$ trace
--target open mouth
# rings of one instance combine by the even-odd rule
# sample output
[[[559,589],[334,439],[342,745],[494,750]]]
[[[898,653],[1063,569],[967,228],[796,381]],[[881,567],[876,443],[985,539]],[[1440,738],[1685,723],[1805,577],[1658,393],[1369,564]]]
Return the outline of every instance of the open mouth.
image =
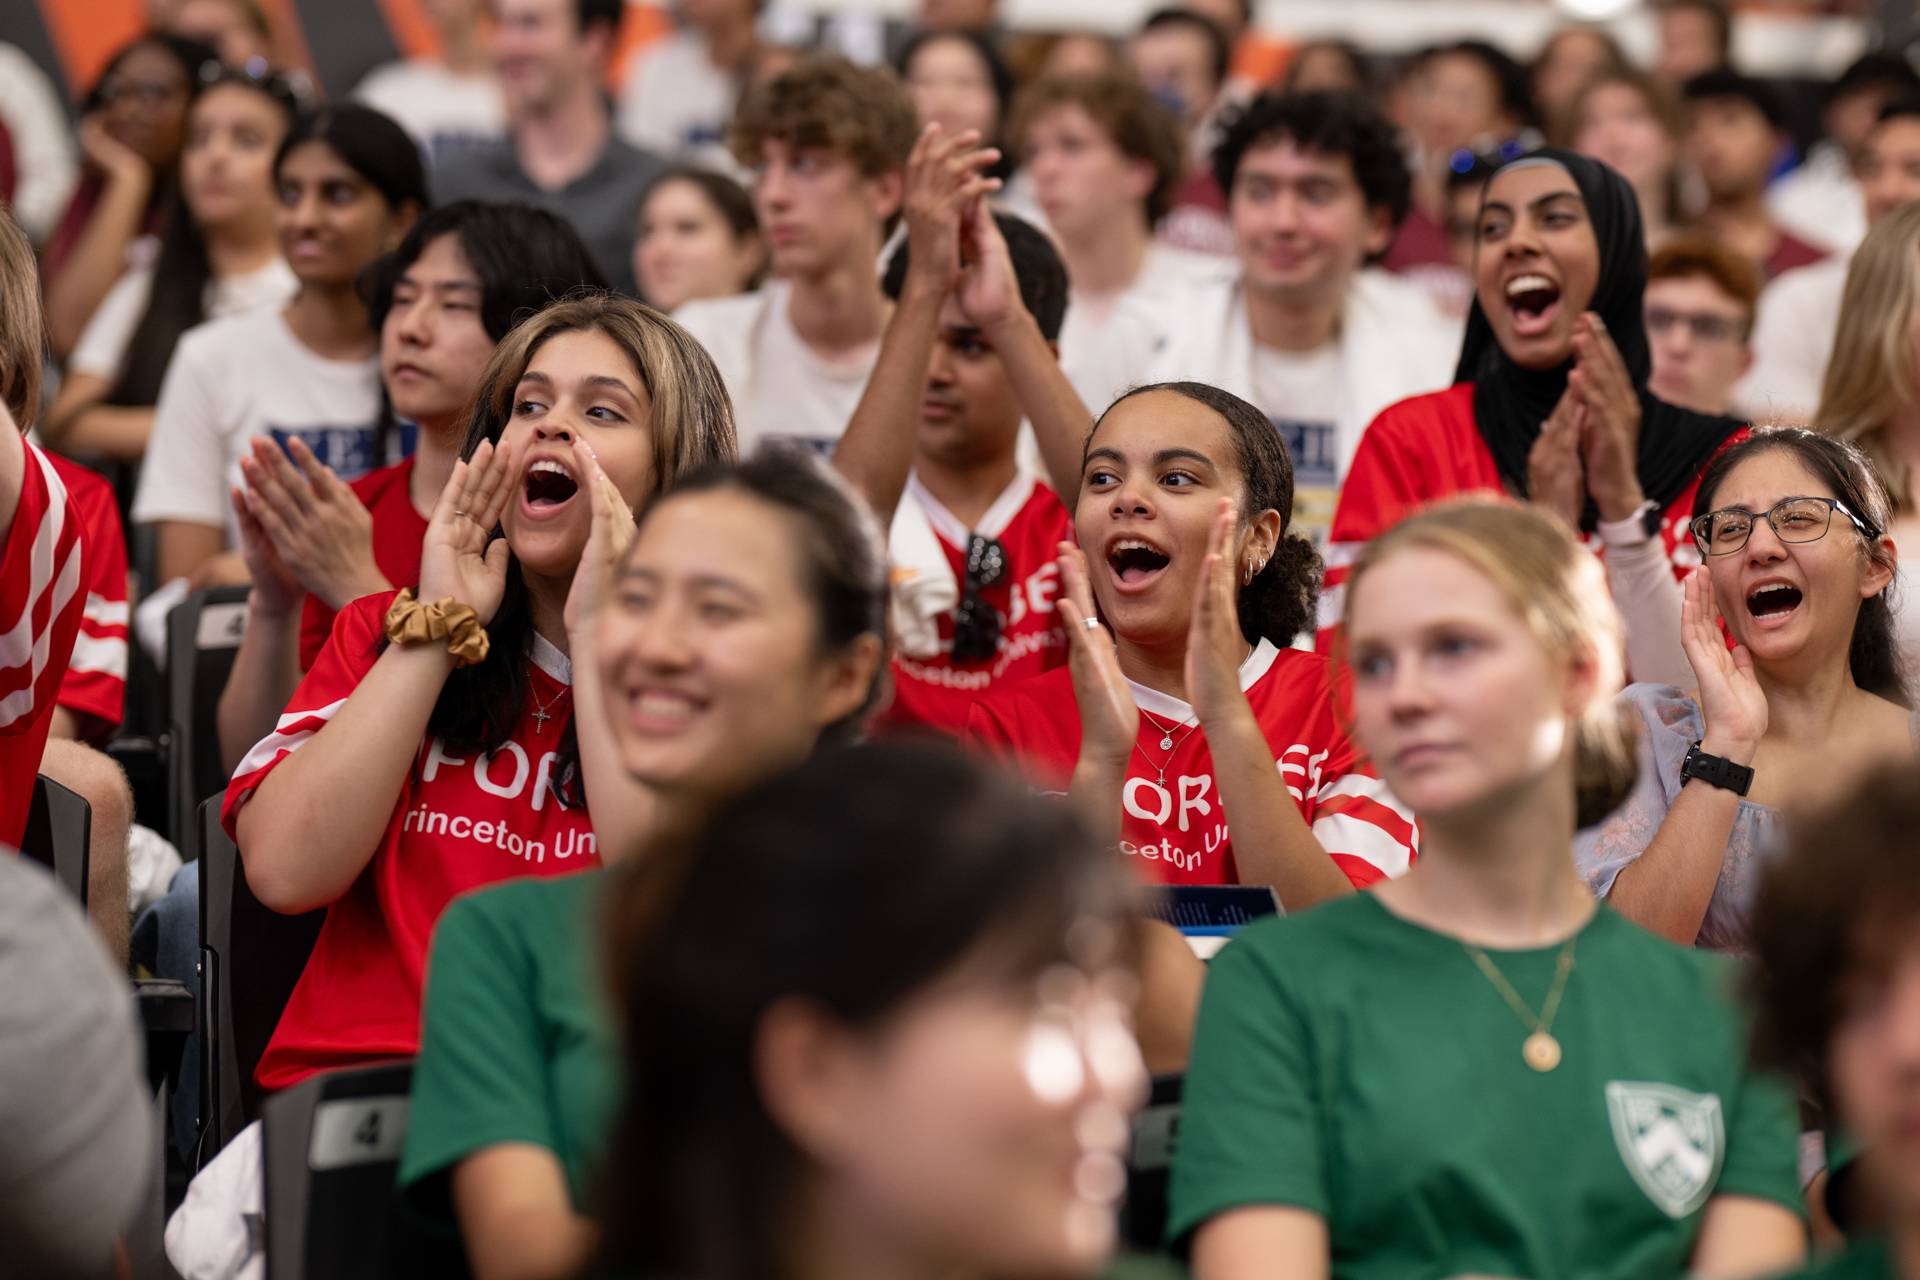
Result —
[[[1505,296],[1514,321],[1515,329],[1524,335],[1541,333],[1547,328],[1557,310],[1561,295],[1560,286],[1544,275],[1527,274],[1514,277],[1505,285]]]
[[[1748,594],[1746,604],[1750,614],[1757,619],[1781,618],[1790,613],[1800,605],[1803,599],[1802,590],[1787,584],[1776,583],[1763,585]]]
[[[563,506],[578,493],[578,483],[566,469],[556,462],[543,459],[534,462],[527,469],[524,480],[525,505],[534,513],[545,513]]]
[[[1110,545],[1106,559],[1116,579],[1122,586],[1133,587],[1143,586],[1170,564],[1170,556],[1140,539],[1120,539]]]

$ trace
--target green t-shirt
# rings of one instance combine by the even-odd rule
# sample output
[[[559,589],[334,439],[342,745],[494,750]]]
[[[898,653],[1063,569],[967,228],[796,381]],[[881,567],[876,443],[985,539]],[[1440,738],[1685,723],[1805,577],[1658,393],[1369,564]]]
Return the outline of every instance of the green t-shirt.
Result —
[[[607,872],[597,869],[567,876],[510,880],[464,896],[450,904],[436,926],[430,953],[421,1042],[412,1089],[411,1119],[399,1179],[415,1205],[438,1217],[449,1213],[444,1176],[464,1157],[492,1145],[520,1141],[550,1149],[561,1159],[574,1207],[586,1210],[585,1194],[618,1098],[618,1065],[610,1016],[602,1002],[599,909]]]
[[[1777,1280],[1897,1280],[1888,1243],[1882,1238],[1868,1238],[1853,1243],[1843,1251],[1818,1260],[1806,1269],[1777,1278]]]
[[[1658,940],[1602,904],[1580,935],[1553,1033],[1564,1050],[1557,1070],[1537,1074],[1521,1060],[1527,1029],[1458,941],[1397,918],[1369,893],[1248,928],[1211,963],[1188,1072],[1170,1196],[1169,1238],[1178,1241],[1224,1210],[1257,1205],[1299,1206],[1326,1219],[1336,1280],[1417,1280],[1471,1273],[1545,1280],[1676,1277],[1685,1272],[1705,1202],[1715,1193],[1760,1197],[1799,1211],[1796,1107],[1789,1089],[1746,1070],[1743,1025],[1725,990],[1730,972],[1723,958]],[[1490,954],[1519,996],[1537,1012],[1545,1001],[1562,947]]]

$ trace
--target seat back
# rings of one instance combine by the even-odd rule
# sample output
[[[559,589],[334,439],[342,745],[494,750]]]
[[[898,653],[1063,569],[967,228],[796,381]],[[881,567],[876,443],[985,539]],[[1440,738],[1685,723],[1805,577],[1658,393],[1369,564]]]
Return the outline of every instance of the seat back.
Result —
[[[281,916],[261,904],[248,887],[238,851],[219,823],[223,796],[213,796],[199,806],[195,828],[199,848],[201,956],[202,1048],[201,1118],[205,1130],[199,1161],[202,1166],[258,1114],[264,1097],[254,1081],[254,1071],[311,952],[326,912],[322,910],[299,916]]]
[[[1170,1177],[1176,1145],[1184,1075],[1174,1074],[1154,1076],[1148,1103],[1134,1118],[1128,1162],[1128,1184],[1121,1215],[1122,1239],[1140,1251],[1159,1252],[1166,1225]]]
[[[410,1060],[318,1074],[268,1099],[263,1110],[263,1153],[267,1280],[322,1280],[333,1277],[377,1277],[388,1273],[395,1212],[395,1178],[404,1145],[410,1102],[411,1064]]]
[[[168,766],[171,829],[176,835],[189,829],[198,800],[224,787],[228,774],[221,764],[216,711],[244,630],[248,587],[217,587],[194,593],[169,613],[167,625],[167,670],[169,743]]]
[[[39,776],[36,781],[20,851],[24,855],[48,868],[84,908],[87,903],[90,866],[91,809],[87,799],[46,776]]]

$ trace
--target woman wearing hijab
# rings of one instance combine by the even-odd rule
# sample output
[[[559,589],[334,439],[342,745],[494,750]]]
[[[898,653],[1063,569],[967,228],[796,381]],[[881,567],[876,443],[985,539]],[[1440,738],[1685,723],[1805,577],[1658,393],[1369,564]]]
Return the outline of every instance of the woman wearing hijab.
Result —
[[[1333,519],[1321,613],[1323,646],[1341,613],[1348,567],[1364,545],[1415,507],[1458,492],[1496,489],[1556,510],[1607,558],[1611,590],[1628,624],[1628,662],[1635,680],[1686,683],[1692,678],[1680,642],[1680,577],[1700,562],[1687,531],[1697,480],[1708,461],[1746,429],[1734,419],[1703,415],[1667,404],[1646,389],[1652,364],[1641,311],[1648,265],[1639,208],[1630,184],[1603,163],[1550,147],[1508,163],[1489,180],[1475,231],[1475,298],[1453,387],[1388,407],[1370,426],[1355,455]]]

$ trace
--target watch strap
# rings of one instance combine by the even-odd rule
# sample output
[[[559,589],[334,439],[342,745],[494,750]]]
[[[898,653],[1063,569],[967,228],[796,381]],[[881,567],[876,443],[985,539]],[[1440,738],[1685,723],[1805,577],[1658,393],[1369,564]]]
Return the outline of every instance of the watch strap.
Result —
[[[1595,531],[1603,546],[1634,546],[1649,540],[1657,535],[1661,521],[1661,510],[1655,502],[1648,500],[1626,518],[1618,521],[1597,521]]]
[[[1681,767],[1681,781],[1697,779],[1715,787],[1730,791],[1742,797],[1748,795],[1754,775],[1753,768],[1702,751],[1700,742],[1696,741],[1689,747]]]

